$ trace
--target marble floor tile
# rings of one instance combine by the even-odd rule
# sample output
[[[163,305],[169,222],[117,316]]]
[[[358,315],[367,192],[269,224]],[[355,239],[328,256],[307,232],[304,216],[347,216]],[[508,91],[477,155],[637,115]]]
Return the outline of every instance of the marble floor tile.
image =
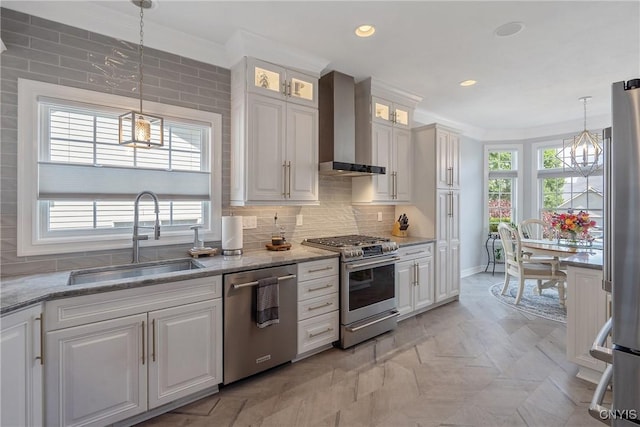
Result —
[[[595,386],[576,378],[577,367],[565,359],[566,326],[561,323],[526,315],[499,302],[488,293],[488,288],[502,279],[486,272],[462,279],[460,300],[431,310],[400,322],[397,329],[346,350],[335,348],[222,387],[219,393],[139,424],[145,427],[216,427],[220,426],[287,427],[387,427],[542,426],[546,427],[601,426],[586,411]]]

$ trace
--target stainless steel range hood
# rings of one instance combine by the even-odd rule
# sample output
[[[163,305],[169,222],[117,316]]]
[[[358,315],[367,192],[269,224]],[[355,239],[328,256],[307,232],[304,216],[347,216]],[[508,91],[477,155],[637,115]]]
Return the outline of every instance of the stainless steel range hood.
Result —
[[[355,163],[355,78],[333,70],[319,79],[319,173],[323,175],[334,175],[354,177],[386,173],[385,167],[361,164]]]

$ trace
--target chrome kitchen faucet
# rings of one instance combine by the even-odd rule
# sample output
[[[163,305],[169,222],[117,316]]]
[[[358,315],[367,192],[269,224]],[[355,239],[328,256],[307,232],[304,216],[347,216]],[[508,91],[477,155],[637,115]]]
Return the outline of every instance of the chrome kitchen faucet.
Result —
[[[154,228],[154,239],[159,241],[160,235],[159,208],[159,203],[156,194],[151,191],[145,190],[138,194],[135,200],[134,208],[133,241],[133,263],[139,263],[139,240],[146,240],[150,237],[147,235],[139,235],[137,231],[141,228]],[[155,207],[155,224],[153,227],[145,226],[139,226],[139,201],[144,195],[148,195],[153,199]]]

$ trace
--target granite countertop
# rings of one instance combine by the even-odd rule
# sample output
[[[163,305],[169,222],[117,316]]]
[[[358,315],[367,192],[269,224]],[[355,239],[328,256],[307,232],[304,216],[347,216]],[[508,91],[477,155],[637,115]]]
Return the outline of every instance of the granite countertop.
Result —
[[[219,255],[212,257],[203,257],[196,260],[203,268],[152,275],[136,278],[128,278],[85,284],[67,285],[71,271],[58,272],[24,276],[3,280],[0,286],[1,299],[0,304],[0,314],[5,314],[33,304],[49,300],[145,286],[150,286],[162,283],[217,275],[287,264],[331,258],[337,258],[339,253],[297,244],[293,244],[291,250],[285,251],[251,250],[239,257],[226,257]],[[434,242],[434,238],[412,237],[399,237],[388,235],[383,237],[388,237],[397,243],[401,247],[424,244]]]
[[[196,260],[203,268],[147,276],[139,278],[128,278],[87,284],[67,285],[71,271],[24,276],[3,280],[0,286],[1,299],[0,314],[5,314],[35,303],[56,299],[97,293],[190,279],[295,263],[339,257],[338,253],[293,243],[291,250],[285,251],[278,251],[258,250],[248,251],[240,257],[226,257],[219,255],[212,257],[201,257]]]
[[[593,269],[597,269],[601,270],[603,265],[603,255],[602,250],[596,249],[591,250],[578,252],[570,257],[563,259],[563,263],[570,266],[577,267]]]
[[[384,237],[389,238],[397,243],[399,247],[413,246],[416,245],[431,243],[436,241],[436,238],[420,237],[413,236],[405,237],[399,237],[388,234],[390,235],[381,236],[379,237]]]

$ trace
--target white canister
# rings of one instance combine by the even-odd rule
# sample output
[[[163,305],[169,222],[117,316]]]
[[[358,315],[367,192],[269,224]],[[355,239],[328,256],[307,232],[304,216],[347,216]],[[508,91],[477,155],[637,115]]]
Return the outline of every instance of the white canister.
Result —
[[[222,216],[222,255],[238,255],[242,254],[243,240],[242,216]]]

